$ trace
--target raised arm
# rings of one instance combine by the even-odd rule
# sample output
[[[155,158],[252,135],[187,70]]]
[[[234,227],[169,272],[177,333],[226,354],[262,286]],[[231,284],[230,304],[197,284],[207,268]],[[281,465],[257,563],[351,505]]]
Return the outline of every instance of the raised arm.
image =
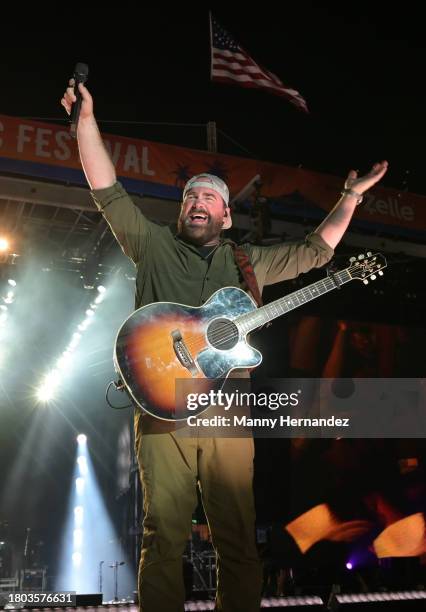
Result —
[[[87,88],[81,82],[78,86],[82,97],[82,101],[77,130],[77,134],[79,150],[82,166],[89,184],[92,190],[102,189],[113,186],[117,179],[114,166],[104,145],[93,111],[93,99]],[[72,78],[61,101],[61,103],[70,115],[72,104],[77,100],[74,91],[74,81]]]
[[[352,170],[349,172],[341,198],[332,210],[317,228],[316,231],[330,247],[334,249],[340,241],[346,230],[354,213],[356,206],[360,202],[362,195],[382,178],[387,171],[388,165],[387,160],[373,165],[371,171],[364,176],[358,178],[356,171]]]
[[[124,253],[131,258],[134,263],[140,263],[143,259],[150,237],[154,225],[144,217],[141,211],[133,202],[123,187],[118,183],[114,166],[104,145],[93,111],[93,99],[87,88],[80,82],[79,89],[82,95],[82,102],[77,129],[78,146],[82,165],[88,182],[92,190],[92,196],[96,205],[110,226]],[[62,99],[61,103],[69,115],[73,104],[76,100],[73,86],[75,82],[71,79]]]

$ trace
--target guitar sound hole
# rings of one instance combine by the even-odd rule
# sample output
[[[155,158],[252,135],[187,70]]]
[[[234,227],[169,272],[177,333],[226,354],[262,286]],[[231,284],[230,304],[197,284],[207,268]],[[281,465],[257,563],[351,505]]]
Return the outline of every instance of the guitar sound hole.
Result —
[[[233,348],[238,342],[239,338],[239,334],[237,326],[231,321],[224,318],[216,319],[209,324],[207,331],[207,339],[214,348],[221,350],[228,350]]]

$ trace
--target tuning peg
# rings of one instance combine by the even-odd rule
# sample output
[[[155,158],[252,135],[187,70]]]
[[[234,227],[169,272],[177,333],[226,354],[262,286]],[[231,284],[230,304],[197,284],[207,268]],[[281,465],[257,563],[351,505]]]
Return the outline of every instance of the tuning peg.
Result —
[[[367,254],[367,257],[371,257],[372,256],[372,252],[368,251],[370,252],[367,252],[366,256]]]
[[[369,282],[367,279],[364,279],[363,282],[366,286]]]
[[[361,260],[365,258],[365,255],[364,254],[361,254],[358,256],[358,260]]]
[[[356,261],[356,257],[355,256],[351,256],[353,257],[350,257],[349,261],[350,263],[354,263]]]
[[[379,270],[378,273],[380,276],[384,276],[382,275],[384,274],[382,270]]]
[[[375,280],[376,279],[376,275],[374,274],[372,274],[370,278],[372,279],[370,280]]]

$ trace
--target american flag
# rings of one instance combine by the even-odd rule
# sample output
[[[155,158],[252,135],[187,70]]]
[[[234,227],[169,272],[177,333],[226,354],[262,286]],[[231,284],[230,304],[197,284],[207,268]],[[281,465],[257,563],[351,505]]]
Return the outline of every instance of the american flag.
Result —
[[[266,89],[270,92],[284,97],[301,110],[309,113],[305,99],[297,91],[285,86],[275,74],[263,68],[251,58],[248,54],[214,18],[210,15],[211,43],[211,79],[217,81],[238,84],[243,87]]]

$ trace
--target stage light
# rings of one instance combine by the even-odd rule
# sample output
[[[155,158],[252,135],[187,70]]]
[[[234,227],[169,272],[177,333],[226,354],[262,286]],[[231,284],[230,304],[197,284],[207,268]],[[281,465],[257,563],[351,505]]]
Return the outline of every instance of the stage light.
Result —
[[[38,401],[45,403],[49,401],[53,398],[53,395],[52,390],[44,386],[42,386],[37,390],[36,395]]]
[[[47,376],[45,380],[36,392],[36,396],[40,403],[41,402],[46,403],[50,401],[54,398],[55,392],[55,385]]]
[[[71,357],[72,354],[82,339],[82,334],[93,320],[94,310],[88,309],[86,312],[86,317],[78,326],[78,330],[73,333],[70,341],[67,347],[57,361],[56,368],[49,375],[45,377],[36,393],[38,401],[43,402],[48,402],[53,398],[62,381],[66,372],[72,364]],[[13,291],[9,291],[8,296],[5,301],[13,301]],[[0,309],[7,309],[6,306],[0,305]],[[9,279],[10,284],[14,283],[13,279]]]
[[[84,510],[82,506],[76,506],[74,509],[74,522],[76,527],[78,527],[82,526],[83,522],[84,514]]]
[[[346,565],[346,567],[348,570],[352,570],[353,568],[353,564],[351,562],[347,562]]]
[[[85,482],[84,478],[78,477],[75,481],[77,495],[80,496],[83,494],[84,490]]]
[[[314,596],[296,596],[292,597],[280,597],[262,598],[261,603],[261,609],[271,609],[280,610],[289,608],[296,611],[299,610],[325,610],[324,603],[320,597]],[[215,601],[198,601],[199,600],[185,602],[184,607],[185,612],[207,612],[215,610]]]
[[[80,333],[76,332],[74,332],[72,336],[71,340],[68,346],[68,350],[74,349],[79,343],[82,337]]]
[[[105,297],[106,289],[104,286],[100,285],[97,289],[99,293],[99,294],[94,301],[96,303],[94,304],[99,304],[103,301]]]
[[[78,528],[74,530],[73,534],[73,538],[74,548],[81,548],[83,543],[83,530]]]
[[[67,351],[63,353],[63,354],[59,359],[57,363],[57,368],[60,370],[64,370],[70,367],[71,365],[71,354]]]
[[[424,610],[426,607],[426,591],[423,590],[413,591],[383,592],[364,593],[354,594],[334,594],[329,603],[329,607],[333,612],[337,611],[348,612],[352,610],[356,612],[364,610],[366,607],[373,612],[375,610],[398,610],[398,612],[406,610]]]
[[[8,279],[8,284],[13,287],[16,287],[17,284],[15,280],[11,279]]]
[[[86,318],[82,323],[78,325],[78,330],[81,331],[85,331],[90,323],[91,321],[90,319]]]
[[[54,398],[55,392],[60,380],[59,374],[59,370],[51,370],[45,377],[42,383],[38,389],[36,393],[37,398],[39,402],[47,403]]]
[[[215,602],[204,601],[200,601],[196,600],[196,601],[185,602],[184,608],[185,612],[190,612],[194,611],[201,612],[208,612],[214,610],[215,606]]]
[[[8,240],[5,238],[1,237],[0,240],[0,252],[6,252],[9,248],[10,244]]]
[[[80,552],[75,552],[72,555],[73,566],[77,566],[81,565],[82,560],[82,556]]]
[[[87,475],[88,471],[87,461],[86,457],[81,455],[77,458],[77,462],[79,467],[79,471],[81,476]]]
[[[79,445],[75,447],[76,454],[74,471],[73,486],[70,497],[68,518],[63,529],[64,533],[58,571],[55,580],[55,590],[59,591],[63,590],[74,591],[82,593],[94,593],[99,583],[99,569],[101,560],[111,561],[122,558],[123,554],[120,541],[116,534],[104,502],[92,465],[88,448],[80,445],[80,441],[86,441],[86,434],[78,434]],[[126,565],[120,576],[119,588],[126,594],[133,592],[135,580],[133,573]],[[117,583],[113,583],[113,576],[109,573],[103,577],[103,593],[106,600],[112,599]],[[82,470],[87,472],[83,479],[81,475]]]
[[[56,386],[59,382],[60,378],[59,371],[55,369],[53,369],[46,375],[44,383],[52,387]]]
[[[3,299],[6,304],[12,304],[15,298],[15,295],[12,289],[7,292],[7,297]]]
[[[82,445],[86,444],[87,440],[87,436],[84,434],[79,434],[77,437],[77,443],[80,445]]]

